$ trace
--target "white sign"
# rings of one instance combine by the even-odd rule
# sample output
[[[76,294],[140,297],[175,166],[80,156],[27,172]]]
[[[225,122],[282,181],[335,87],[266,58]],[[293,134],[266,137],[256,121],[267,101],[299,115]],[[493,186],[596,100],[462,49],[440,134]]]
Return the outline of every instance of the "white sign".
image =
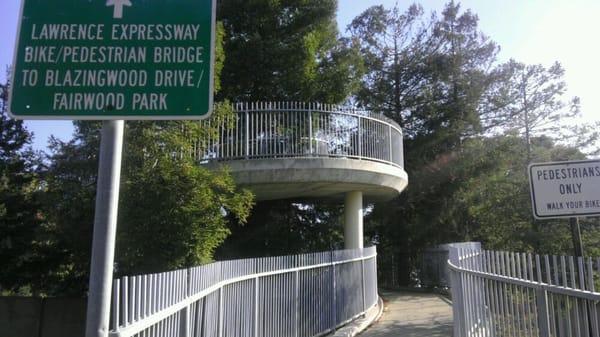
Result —
[[[600,216],[600,160],[589,160],[587,161],[579,161],[544,163],[530,164],[529,169],[529,174],[534,217],[538,219],[578,217],[579,216]]]

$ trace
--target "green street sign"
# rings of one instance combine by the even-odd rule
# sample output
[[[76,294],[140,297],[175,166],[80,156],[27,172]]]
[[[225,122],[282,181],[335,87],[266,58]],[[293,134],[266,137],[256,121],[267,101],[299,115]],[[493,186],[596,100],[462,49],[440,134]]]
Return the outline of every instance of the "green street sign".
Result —
[[[203,119],[211,114],[213,102],[213,72],[215,33],[215,0],[22,0],[19,31],[15,50],[12,87],[9,106],[9,111],[13,117],[21,119],[167,120],[178,119]]]

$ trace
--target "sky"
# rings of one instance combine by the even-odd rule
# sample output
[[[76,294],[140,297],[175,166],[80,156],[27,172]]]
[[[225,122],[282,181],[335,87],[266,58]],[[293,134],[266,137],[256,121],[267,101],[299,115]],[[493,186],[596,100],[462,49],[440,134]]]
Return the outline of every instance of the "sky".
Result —
[[[511,58],[530,64],[541,64],[548,66],[558,60],[566,70],[565,80],[568,86],[570,96],[580,96],[582,103],[582,113],[584,121],[600,120],[600,96],[597,92],[600,75],[600,68],[597,63],[600,56],[600,45],[597,40],[600,29],[597,19],[600,15],[600,1],[596,0],[465,0],[460,2],[463,9],[470,9],[479,16],[479,29],[501,46],[499,62],[506,61]],[[11,64],[13,55],[20,4],[20,0],[0,0],[0,66]],[[339,0],[338,23],[342,34],[353,18],[371,6],[381,4],[391,9],[397,2],[400,9],[405,9],[413,1],[387,0]],[[72,132],[71,121],[27,121],[26,125],[34,134],[34,148],[44,150],[48,139],[51,134],[63,140],[70,139]],[[418,1],[428,12],[435,11],[440,14],[447,0],[424,0]],[[5,75],[1,71],[0,81],[4,83]]]

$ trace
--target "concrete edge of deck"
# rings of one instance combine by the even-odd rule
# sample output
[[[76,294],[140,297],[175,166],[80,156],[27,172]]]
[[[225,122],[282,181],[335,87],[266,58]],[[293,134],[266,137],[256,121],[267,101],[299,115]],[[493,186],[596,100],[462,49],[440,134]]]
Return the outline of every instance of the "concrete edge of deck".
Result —
[[[253,191],[256,196],[257,200],[274,200],[292,198],[322,198],[343,199],[346,192],[357,191],[362,191],[367,200],[390,200],[397,196],[404,190],[408,183],[408,176],[403,168],[386,163],[348,158],[335,158],[311,157],[309,158],[274,158],[211,162],[206,164],[207,168],[212,169],[221,166],[228,167],[236,183]]]
[[[377,305],[368,310],[364,317],[361,317],[355,320],[340,328],[333,333],[327,336],[330,337],[354,337],[366,330],[368,327],[380,319],[383,313],[384,309],[384,304],[382,298],[378,297]]]

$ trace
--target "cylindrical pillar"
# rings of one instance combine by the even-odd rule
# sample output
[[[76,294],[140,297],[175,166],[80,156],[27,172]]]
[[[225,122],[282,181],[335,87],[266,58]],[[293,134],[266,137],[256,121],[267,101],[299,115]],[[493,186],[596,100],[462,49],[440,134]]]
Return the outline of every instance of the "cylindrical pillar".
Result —
[[[89,284],[89,295],[87,303],[86,337],[107,337],[109,333],[109,323],[111,299],[111,289],[113,278],[114,253],[116,236],[121,166],[123,142],[124,120],[104,121],[101,137],[95,213],[93,235],[91,265]]]
[[[344,245],[345,249],[363,249],[363,196],[361,191],[354,191],[346,193],[345,202],[345,213],[344,236]]]

